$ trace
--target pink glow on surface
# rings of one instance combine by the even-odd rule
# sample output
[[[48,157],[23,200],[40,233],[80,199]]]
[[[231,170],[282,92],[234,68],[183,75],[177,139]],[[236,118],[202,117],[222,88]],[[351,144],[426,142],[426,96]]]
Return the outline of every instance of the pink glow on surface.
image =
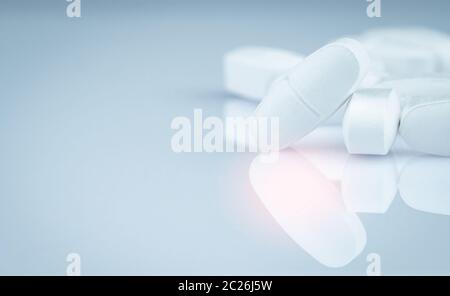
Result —
[[[268,164],[263,162],[259,155],[252,163],[250,169],[250,180],[253,188],[267,209],[282,228],[295,242],[313,257],[324,265],[331,267],[339,267],[344,266],[353,260],[364,248],[366,241],[366,234],[364,228],[356,214],[346,211],[338,188],[297,152],[282,152],[277,162]]]

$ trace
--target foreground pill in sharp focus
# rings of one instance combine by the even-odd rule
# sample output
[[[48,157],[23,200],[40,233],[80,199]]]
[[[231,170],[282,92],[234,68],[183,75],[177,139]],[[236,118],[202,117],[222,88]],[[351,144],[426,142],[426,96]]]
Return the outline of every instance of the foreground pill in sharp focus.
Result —
[[[361,82],[358,88],[359,89],[371,88],[379,84],[388,79],[389,76],[384,69],[383,65],[379,63],[375,63],[371,62],[371,68],[365,77]],[[344,104],[339,110],[330,117],[325,123],[327,125],[342,125],[343,120],[348,104]]]
[[[342,106],[357,88],[365,76],[370,66],[370,60],[363,46],[357,41],[350,39],[341,39],[320,49],[295,66],[289,73],[275,81],[271,86],[266,96],[255,111],[255,117],[278,118],[280,128],[279,133],[280,147],[285,148],[291,145],[309,133],[326,120]]]
[[[224,71],[225,89],[231,93],[251,99],[259,101],[265,96],[270,85],[274,80],[291,69],[303,59],[303,57],[292,52],[280,49],[264,47],[240,47],[228,53],[224,56]]]
[[[345,144],[349,153],[354,154],[385,155],[389,152],[396,138],[400,119],[400,100],[396,92],[392,89],[374,88],[361,90],[354,93],[348,105],[343,122],[343,131]]]

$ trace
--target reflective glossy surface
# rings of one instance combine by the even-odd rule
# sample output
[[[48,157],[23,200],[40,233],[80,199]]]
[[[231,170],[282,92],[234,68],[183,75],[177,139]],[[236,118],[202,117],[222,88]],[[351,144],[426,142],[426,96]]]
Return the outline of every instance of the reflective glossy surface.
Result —
[[[337,131],[323,129],[290,154],[296,159],[291,169],[302,175],[309,175],[311,189],[336,209],[314,203],[302,215],[283,222],[283,210],[301,212],[302,201],[296,201],[293,208],[257,194],[249,175],[257,155],[244,153],[174,153],[171,148],[171,122],[175,116],[193,117],[193,108],[202,108],[205,116],[221,116],[230,96],[223,91],[222,56],[237,46],[250,45],[277,47],[307,55],[332,40],[378,27],[419,25],[448,32],[450,1],[397,0],[383,2],[383,17],[379,20],[367,18],[367,1],[304,0],[276,1],[247,0],[207,1],[82,0],[82,19],[68,19],[64,13],[68,2],[49,0],[32,1],[0,0],[0,7],[0,197],[0,274],[64,275],[68,264],[66,260],[68,253],[79,253],[83,275],[253,275],[350,274],[365,275],[373,252],[380,255],[382,274],[450,274],[450,217],[445,216],[448,197],[445,160],[426,164],[429,158],[412,163],[412,173],[401,175],[414,156],[397,143],[393,157],[398,178],[396,195],[393,200],[391,158],[368,167],[364,159],[348,160]],[[417,179],[423,168],[427,175],[421,188]],[[317,210],[326,222],[308,219]],[[335,241],[337,249],[328,244],[323,250],[317,247]],[[444,180],[433,185],[434,175]],[[362,212],[351,213],[345,205]],[[323,235],[334,230],[336,237]],[[296,199],[288,194],[280,198]],[[289,185],[302,185],[300,180]],[[301,186],[291,193],[303,191]]]

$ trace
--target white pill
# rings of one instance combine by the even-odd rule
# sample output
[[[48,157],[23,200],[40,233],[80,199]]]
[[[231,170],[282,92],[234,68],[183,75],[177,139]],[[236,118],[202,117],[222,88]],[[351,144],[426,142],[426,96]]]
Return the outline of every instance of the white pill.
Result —
[[[383,66],[380,64],[374,65],[373,62],[371,68],[368,72],[365,77],[360,84],[358,88],[359,89],[371,88],[381,83],[389,78],[388,74],[383,70]],[[348,103],[346,103],[336,111],[330,118],[326,120],[325,125],[342,125],[343,120],[346,110],[348,106]]]
[[[421,28],[399,28],[395,29],[385,29],[369,31],[362,36],[361,40],[368,50],[371,56],[375,61],[384,63],[387,71],[393,78],[412,77],[446,72],[450,70],[449,65],[450,58],[448,49],[449,49],[450,38],[445,34],[432,30]]]
[[[397,172],[395,163],[392,156],[356,156],[354,155],[349,157],[344,169],[344,172],[341,183],[341,190],[344,202],[348,210],[357,213],[374,213],[378,214],[385,213],[389,208],[397,193]]]
[[[437,214],[450,215],[450,159],[430,156],[417,157],[406,164],[401,173],[399,179],[399,192],[401,197],[407,205],[417,210]]]
[[[400,133],[406,143],[414,150],[426,153],[443,156],[450,156],[450,94],[449,97],[433,101],[418,101],[411,105],[403,111],[400,129]]]
[[[318,261],[328,267],[341,267],[346,265],[358,256],[364,248],[366,243],[366,233],[364,227],[357,215],[348,211],[344,206],[338,188],[309,163],[297,153],[292,151],[280,152],[277,162],[268,164],[258,156],[252,163],[249,170],[251,184],[260,199],[268,211],[283,229],[297,244]]]
[[[384,66],[380,64],[377,64],[377,66],[373,66],[371,69],[361,83],[359,88],[361,89],[374,87],[375,86],[389,79],[389,76],[384,68]],[[372,63],[372,65],[376,64]]]
[[[324,122],[324,125],[333,126],[341,125],[343,120],[347,106],[347,102],[346,102],[333,114]]]
[[[345,144],[349,153],[354,154],[386,155],[390,150],[394,142],[397,135],[400,117],[400,101],[395,91],[391,89],[377,89],[375,88],[362,90],[355,92],[348,106],[343,122],[343,131]]]
[[[403,108],[400,123],[400,133],[403,139],[410,148],[417,151],[430,154],[445,156],[450,156],[450,79],[421,78],[423,79],[413,79],[393,81],[384,83],[381,85],[392,87],[399,93],[402,98],[402,104]]]
[[[371,58],[375,61],[382,61],[385,65],[386,70],[391,77],[398,78],[418,76],[436,73],[439,66],[437,57],[435,53],[427,49],[416,46],[407,49],[404,45],[380,43],[379,45],[372,45],[373,49],[369,49],[371,53]]]
[[[264,47],[242,47],[234,50],[228,53],[224,56],[224,77],[226,90],[234,94],[251,99],[260,101],[265,96],[270,85],[274,80],[291,69],[302,60],[302,56],[286,50]]]
[[[450,91],[450,79],[439,75],[435,77],[428,77],[404,79],[393,80],[385,81],[375,86],[377,88],[385,88],[394,89],[400,97],[402,108],[408,107],[414,99],[423,100],[437,100],[437,99],[449,97]]]
[[[309,133],[326,120],[340,108],[357,88],[365,76],[370,66],[370,60],[363,46],[357,41],[350,39],[342,39],[320,49],[301,62],[286,75],[276,80],[271,86],[267,94],[255,112],[256,117],[278,118],[280,128],[279,133],[280,147],[284,148],[294,143]]]

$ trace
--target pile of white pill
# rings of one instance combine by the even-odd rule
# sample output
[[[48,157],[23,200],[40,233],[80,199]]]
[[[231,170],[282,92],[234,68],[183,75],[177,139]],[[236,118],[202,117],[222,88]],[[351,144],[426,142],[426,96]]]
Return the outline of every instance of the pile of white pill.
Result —
[[[399,134],[412,150],[442,156],[450,156],[450,37],[445,34],[422,28],[372,30],[354,38],[343,38],[326,45],[307,57],[289,51],[264,47],[244,47],[233,50],[224,56],[224,77],[226,90],[235,95],[260,102],[253,114],[257,117],[275,117],[279,119],[280,130],[279,135],[281,148],[289,147],[322,124],[342,124],[344,142],[349,153],[356,154],[385,155],[389,152]]]

